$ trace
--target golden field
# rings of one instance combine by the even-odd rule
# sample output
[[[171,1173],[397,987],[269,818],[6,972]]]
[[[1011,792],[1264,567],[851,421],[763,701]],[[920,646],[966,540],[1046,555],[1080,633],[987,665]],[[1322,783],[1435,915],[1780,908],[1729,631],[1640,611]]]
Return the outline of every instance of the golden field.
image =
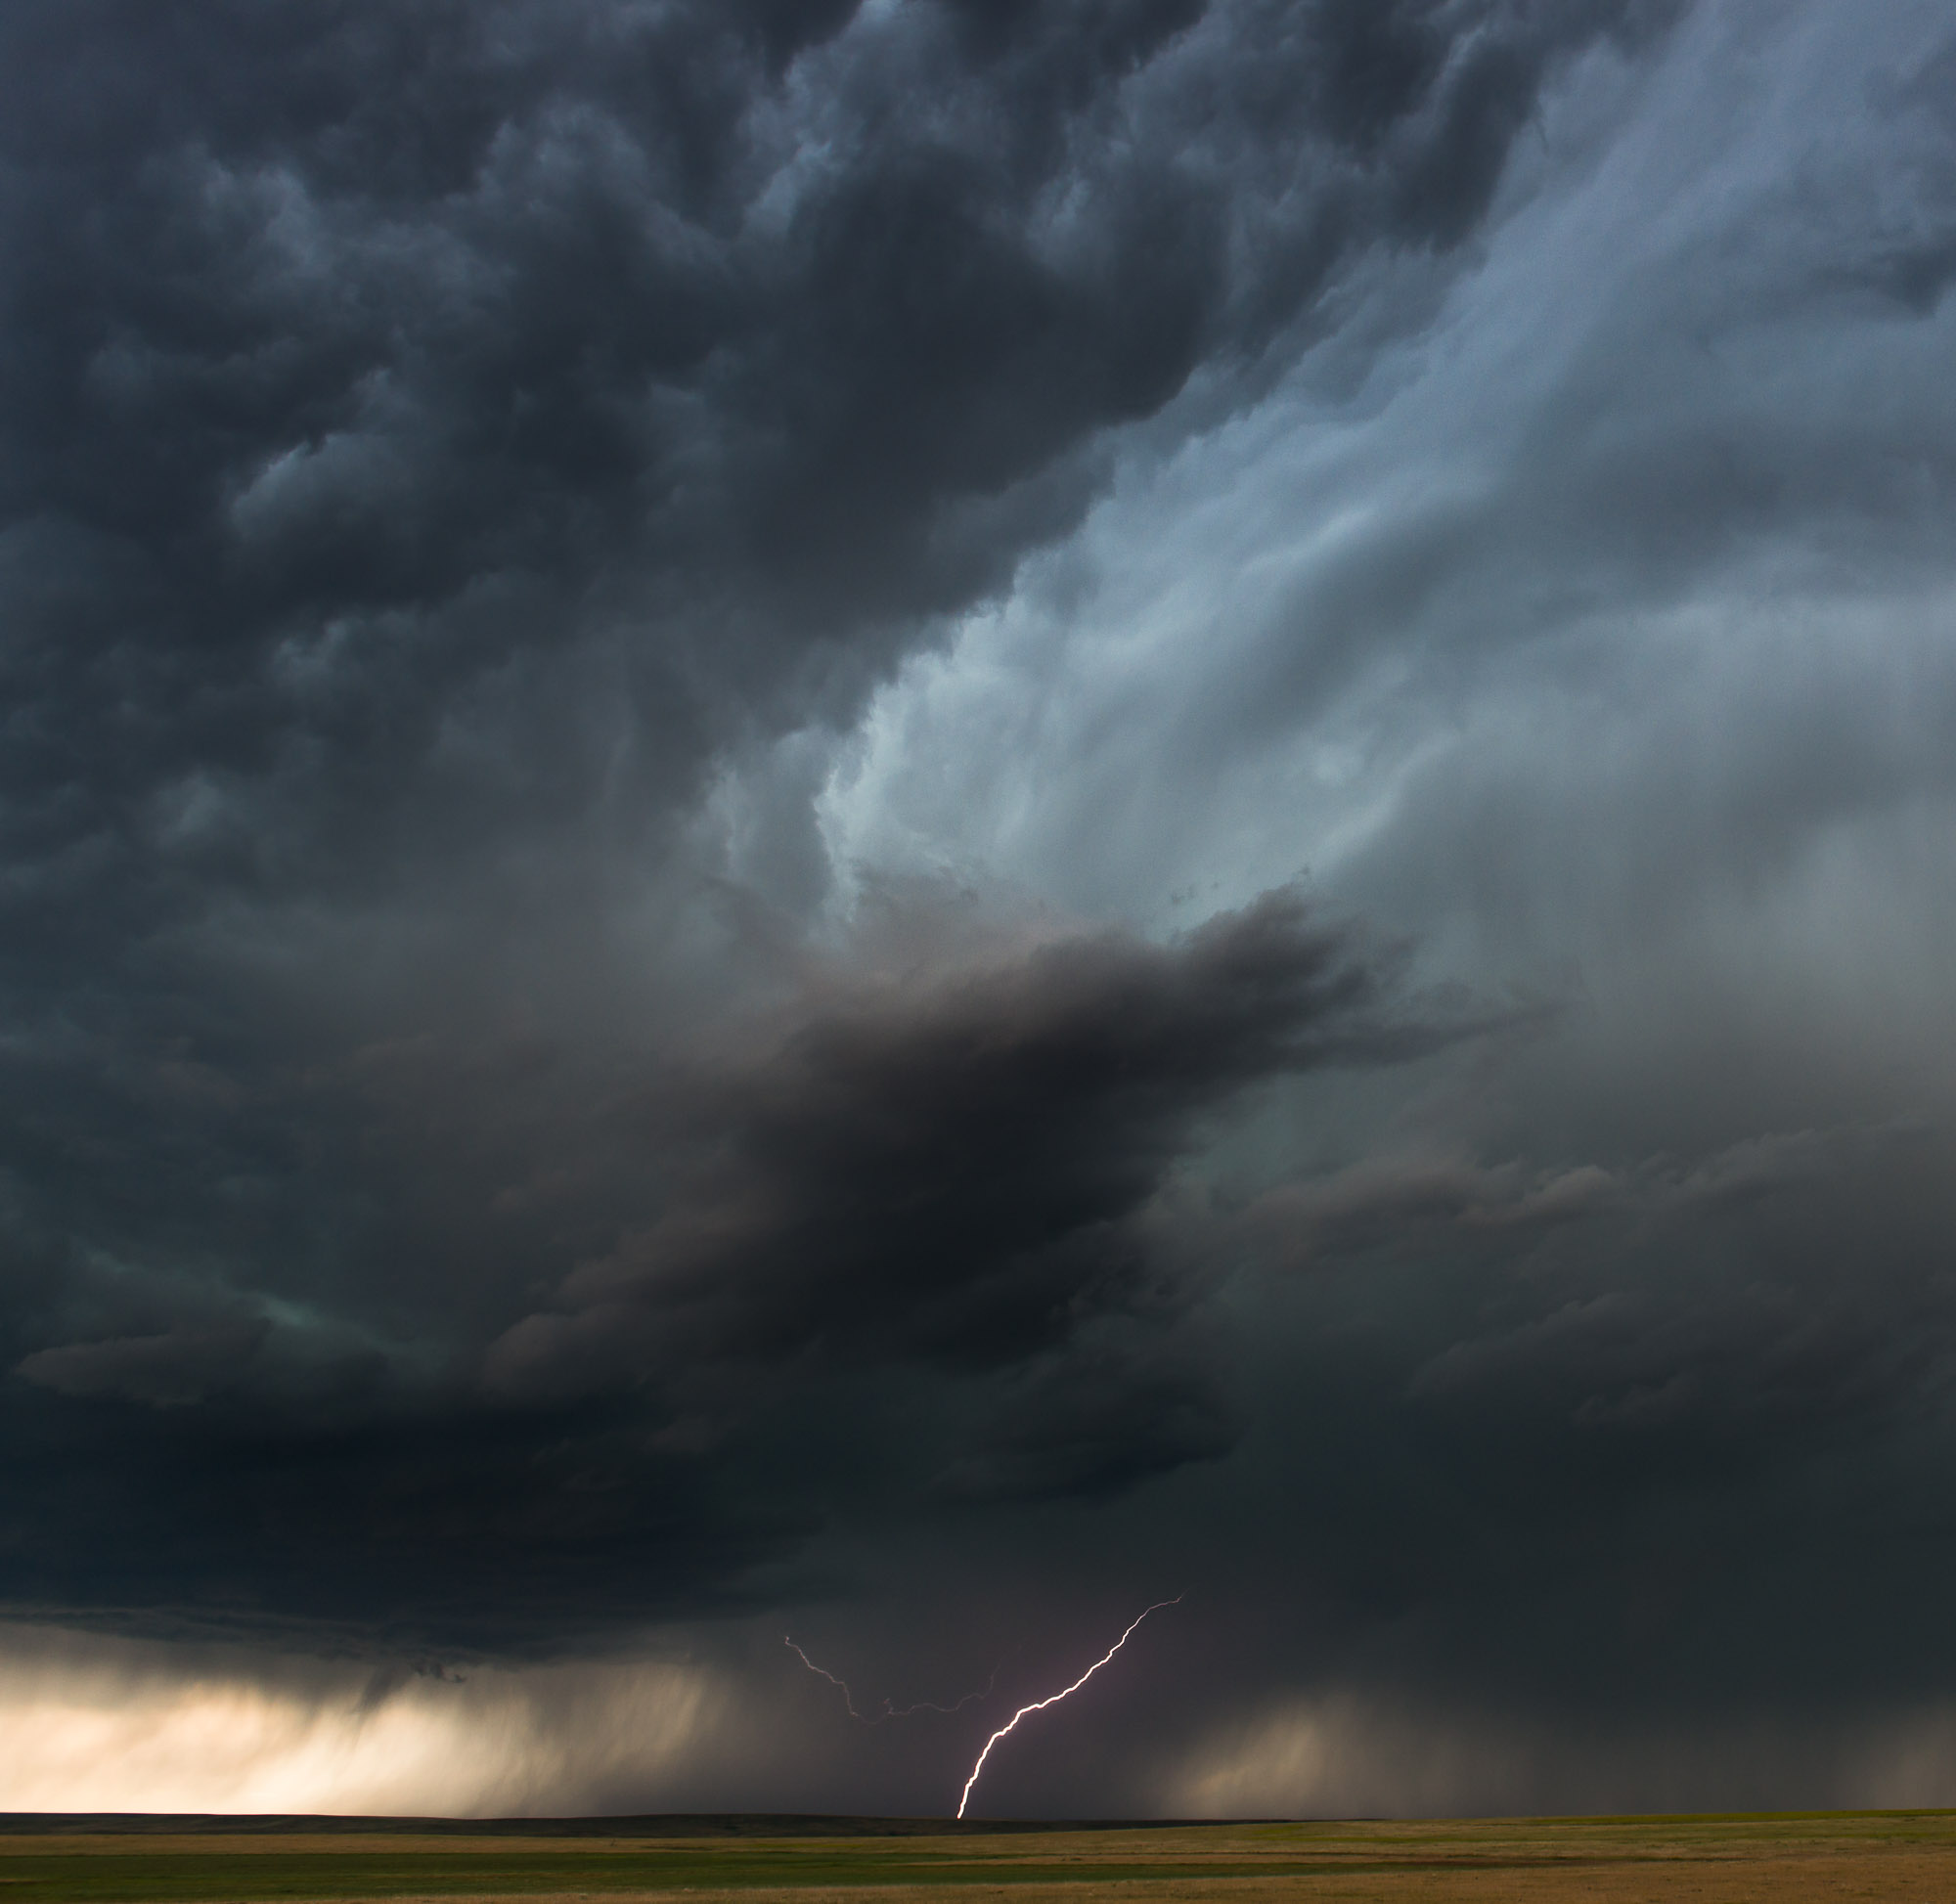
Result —
[[[951,1890],[967,1899],[1179,1901],[1211,1898],[1397,1904],[1415,1900],[1701,1904],[1793,1904],[1842,1899],[1956,1900],[1956,1813],[1940,1811],[1491,1821],[1284,1823],[937,1833],[928,1825],[865,1825],[860,1835],[746,1827],[731,1819],[713,1836],[564,1836],[523,1831],[38,1831],[0,1836],[0,1898],[11,1904],[128,1904],[133,1900],[412,1899],[651,1899],[734,1891],[747,1901],[872,1896],[888,1904]]]

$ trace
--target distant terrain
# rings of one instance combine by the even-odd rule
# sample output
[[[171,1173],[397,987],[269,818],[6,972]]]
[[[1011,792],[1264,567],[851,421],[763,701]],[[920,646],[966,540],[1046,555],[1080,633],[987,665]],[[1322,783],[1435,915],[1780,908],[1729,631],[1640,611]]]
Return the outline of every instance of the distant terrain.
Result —
[[[872,1894],[886,1904],[936,1891],[1024,1899],[1256,1900],[1520,1900],[1728,1904],[1866,1897],[1934,1901],[1956,1897],[1956,1811],[1913,1811],[1527,1820],[1095,1825],[778,1816],[721,1816],[470,1821],[414,1819],[8,1815],[0,1818],[0,1895],[13,1904],[135,1904],[135,1900],[478,1899],[665,1898],[707,1891],[806,1899]]]

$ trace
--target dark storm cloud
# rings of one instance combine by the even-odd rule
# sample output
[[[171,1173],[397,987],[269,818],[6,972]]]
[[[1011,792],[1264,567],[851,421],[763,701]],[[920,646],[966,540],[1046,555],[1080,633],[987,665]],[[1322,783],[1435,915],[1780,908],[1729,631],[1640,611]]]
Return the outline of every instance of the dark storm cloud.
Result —
[[[997,1809],[1393,1806],[1901,1801],[1816,1772],[1827,1741],[1941,1725],[1911,1798],[1956,1777],[1947,1585],[1956,1565],[1951,924],[1952,41],[1936,4],[950,4],[13,7],[0,24],[6,850],[0,1069],[0,1603],[37,1620],[347,1650],[358,1662],[266,1670],[324,1687],[395,1660],[648,1646],[739,1717],[666,1728],[702,1802],[939,1808],[955,1795],[993,1707],[857,1728],[781,1630],[878,1699],[1044,1696],[1154,1599],[1186,1596],[1115,1673],[987,1769]],[[568,1802],[666,1803],[677,1785],[594,1749]],[[554,1721],[580,1742],[605,1710],[575,1668]]]
[[[676,792],[730,720],[798,720],[824,671],[849,688],[904,640],[911,619],[999,585],[1018,552],[1072,522],[1094,483],[1093,434],[1157,411],[1205,361],[1255,357],[1350,257],[1381,243],[1450,244],[1469,232],[1554,55],[1641,22],[1637,8],[1203,7],[1154,4],[1024,9],[523,7],[21,7],[7,22],[7,451],[16,851],[53,880],[62,854],[89,850],[151,898],[168,862],[189,882],[303,883],[415,834],[460,835],[573,810],[592,796],[574,676],[549,677],[539,656],[612,641],[649,791]],[[442,723],[478,726],[524,762],[489,771],[439,757]]]
[[[302,1300],[233,1290],[156,1261],[72,1262],[13,1317],[16,1429],[43,1453],[14,1483],[16,1601],[196,1621],[286,1616],[413,1645],[526,1644],[734,1595],[757,1561],[784,1559],[834,1504],[1100,1495],[1228,1448],[1236,1433],[1215,1348],[1185,1324],[1204,1278],[1154,1241],[1153,1206],[1210,1120],[1249,1086],[1300,1072],[1402,1062],[1472,1028],[1458,1013],[1405,999],[1383,956],[1281,893],[1163,948],[1112,933],[1057,939],[879,983],[830,979],[726,1057],[686,1062],[616,1096],[598,1080],[567,1126],[543,1093],[501,1180],[488,1144],[415,1156],[412,1176],[434,1179],[433,1213],[406,1202],[386,1215],[409,1233],[446,1226],[442,1249],[513,1229],[530,1285],[561,1263],[551,1306],[524,1317],[525,1290],[477,1261],[470,1306],[444,1304],[440,1253],[402,1267],[422,1286],[351,1306],[301,1276]],[[414,1146],[413,1123],[467,1126],[457,1081],[435,1070],[447,1101],[368,1113],[388,1142]],[[609,1211],[609,1245],[580,1263],[572,1252]]]
[[[680,839],[706,773],[737,741],[847,716],[899,658],[1078,518],[1107,477],[1107,432],[1158,415],[1198,376],[1232,403],[1323,323],[1320,296],[1381,246],[1445,253],[1469,239],[1556,63],[1605,38],[1642,45],[1665,16],[1640,4],[893,6],[96,4],[14,6],[0,26],[0,339],[5,1038],[1,1051],[11,1424],[4,1599],[41,1614],[524,1642],[723,1601],[759,1562],[792,1555],[837,1487],[948,1502],[1105,1493],[1230,1446],[1239,1426],[1181,1283],[1160,1271],[1143,1231],[1165,1179],[1246,1086],[1332,1063],[1377,1064],[1419,1046],[1363,950],[1274,901],[1166,949],[1091,935],[882,995],[843,988],[758,1056],[706,1058],[696,1024],[778,978],[795,928],[687,870]],[[921,1422],[896,1456],[876,1380],[891,1369]]]
[[[1413,1019],[1397,1028],[1379,971],[1339,935],[1313,928],[1295,895],[1275,895],[1165,950],[1119,935],[1045,945],[1008,966],[835,1000],[757,1062],[688,1081],[684,1127],[662,1133],[674,1187],[668,1212],[616,1254],[578,1269],[561,1292],[573,1314],[532,1318],[501,1343],[497,1366],[515,1383],[542,1374],[575,1344],[603,1358],[631,1353],[633,1313],[688,1315],[706,1343],[779,1355],[818,1346],[842,1358],[899,1354],[978,1370],[1025,1358],[1141,1273],[1129,1222],[1194,1140],[1196,1120],[1253,1082],[1329,1063],[1374,1063],[1416,1053],[1439,1035]]]
[[[1265,1405],[1300,1531],[1294,1563],[1308,1648],[1487,1708],[1660,1715],[1755,1707],[1806,1712],[1906,1702],[1955,1667],[1937,1609],[1956,1531],[1932,1479],[1956,1452],[1956,1311],[1945,1251],[1947,1134],[1904,1125],[1755,1139],[1697,1162],[1534,1173],[1420,1160],[1272,1197],[1247,1214],[1292,1292],[1278,1302],[1315,1326],[1283,1330]],[[1297,1627],[1264,1634],[1274,1655],[1298,1656]]]

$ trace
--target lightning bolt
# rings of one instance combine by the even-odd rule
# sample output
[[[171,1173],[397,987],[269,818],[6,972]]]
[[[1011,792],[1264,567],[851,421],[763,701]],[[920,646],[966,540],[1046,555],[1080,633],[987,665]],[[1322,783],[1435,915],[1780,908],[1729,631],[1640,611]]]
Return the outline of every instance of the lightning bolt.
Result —
[[[1180,1603],[1183,1596],[1178,1595],[1174,1599],[1149,1606],[1133,1621],[1109,1650],[1067,1687],[1049,1697],[1018,1708],[1009,1721],[991,1735],[965,1782],[956,1816],[960,1821],[964,1816],[971,1793],[991,1752],[999,1742],[1014,1730],[1023,1718],[1066,1699],[1083,1686],[1115,1657],[1134,1631],[1152,1612]]]
[[[850,1687],[845,1681],[813,1661],[801,1647],[784,1634],[784,1642],[809,1669],[843,1691],[849,1716],[867,1725],[880,1724],[886,1720],[904,1718],[924,1710],[953,1714],[970,1704],[990,1696],[996,1684],[999,1667],[995,1667],[986,1687],[966,1695],[953,1705],[924,1701],[897,1709],[887,1698],[881,1704],[881,1709],[873,1716],[867,1716],[856,1708]]]
[[[903,1718],[923,1710],[950,1714],[961,1710],[965,1705],[988,1698],[995,1688],[1000,1667],[996,1665],[985,1687],[964,1696],[957,1702],[950,1705],[929,1702],[918,1702],[903,1708],[894,1708],[888,1700],[884,1701],[879,1718]]]
[[[864,1717],[855,1706],[850,1689],[845,1681],[814,1662],[792,1639],[784,1635],[784,1642],[801,1660],[805,1666],[843,1691],[848,1714],[853,1718],[863,1722]]]

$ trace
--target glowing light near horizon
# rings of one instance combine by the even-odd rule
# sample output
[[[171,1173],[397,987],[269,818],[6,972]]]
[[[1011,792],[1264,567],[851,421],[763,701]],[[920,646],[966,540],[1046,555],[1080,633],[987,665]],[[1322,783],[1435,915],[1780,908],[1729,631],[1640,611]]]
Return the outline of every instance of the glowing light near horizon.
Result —
[[[1179,1603],[1183,1596],[1178,1595],[1168,1601],[1155,1603],[1142,1611],[1108,1651],[1070,1685],[1048,1697],[1021,1707],[1008,1722],[991,1735],[965,1782],[956,1815],[958,1820],[963,1818],[973,1789],[994,1748],[1027,1716],[1058,1703],[1075,1693],[1115,1657],[1134,1631],[1151,1613]]]
[[[603,1808],[617,1791],[644,1792],[660,1809],[694,1810],[725,1802],[721,1788],[750,1748],[735,1700],[706,1668],[650,1661],[471,1667],[464,1680],[413,1675],[389,1685],[366,1661],[339,1667],[224,1647],[181,1647],[19,1627],[0,1623],[0,1811],[38,1812],[281,1813],[569,1814]]]
[[[849,1716],[867,1725],[878,1724],[890,1719],[901,1719],[925,1710],[948,1714],[959,1711],[965,1705],[988,1697],[996,1685],[999,1667],[995,1667],[986,1687],[965,1696],[951,1705],[921,1700],[902,1708],[896,1708],[888,1699],[883,1700],[881,1710],[873,1716],[867,1716],[856,1708],[850,1687],[844,1680],[812,1660],[802,1648],[784,1634],[784,1644],[795,1653],[805,1666],[842,1691]]]

